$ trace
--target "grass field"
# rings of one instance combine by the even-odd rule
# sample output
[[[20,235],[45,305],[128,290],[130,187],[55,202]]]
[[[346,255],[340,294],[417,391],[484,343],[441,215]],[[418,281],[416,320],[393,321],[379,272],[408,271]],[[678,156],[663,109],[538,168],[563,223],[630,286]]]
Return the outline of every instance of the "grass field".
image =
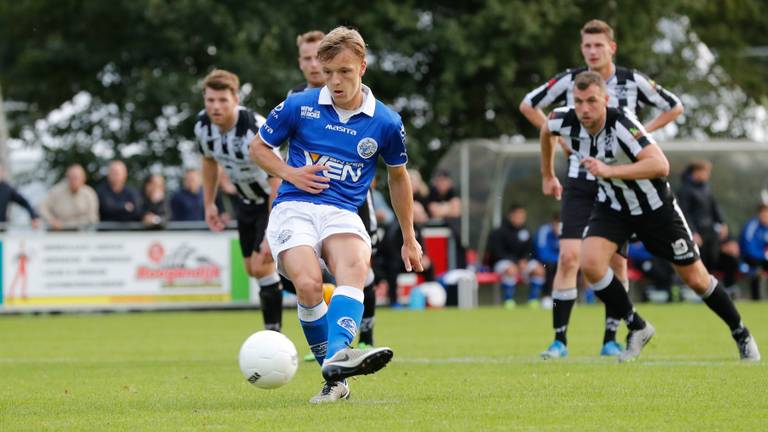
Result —
[[[244,338],[262,326],[259,312],[154,313],[57,316],[0,316],[0,430],[336,430],[340,431],[477,430],[768,430],[768,363],[742,364],[725,326],[703,305],[640,306],[641,313],[657,327],[657,334],[637,363],[621,364],[597,356],[602,336],[602,308],[593,306],[576,308],[569,336],[570,358],[560,361],[540,361],[537,354],[550,342],[550,315],[547,311],[523,309],[431,310],[421,312],[381,310],[377,314],[376,341],[394,348],[394,362],[377,374],[351,381],[352,395],[348,402],[312,407],[307,401],[322,385],[317,364],[302,363],[293,381],[283,388],[269,391],[255,388],[244,380],[237,366],[237,352]],[[768,303],[740,303],[741,314],[768,355]],[[301,355],[308,352],[293,310],[285,312],[285,332],[296,344]]]

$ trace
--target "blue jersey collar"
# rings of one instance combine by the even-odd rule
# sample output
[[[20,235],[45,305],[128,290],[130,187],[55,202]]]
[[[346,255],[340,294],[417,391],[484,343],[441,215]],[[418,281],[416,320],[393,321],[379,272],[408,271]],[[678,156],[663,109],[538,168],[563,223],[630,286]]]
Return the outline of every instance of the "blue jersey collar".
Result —
[[[361,84],[361,89],[364,94],[364,101],[360,111],[370,117],[373,117],[375,112],[376,102],[375,98],[369,87],[364,84]],[[325,85],[320,91],[318,100],[318,104],[325,105],[333,105],[332,97],[328,88]]]

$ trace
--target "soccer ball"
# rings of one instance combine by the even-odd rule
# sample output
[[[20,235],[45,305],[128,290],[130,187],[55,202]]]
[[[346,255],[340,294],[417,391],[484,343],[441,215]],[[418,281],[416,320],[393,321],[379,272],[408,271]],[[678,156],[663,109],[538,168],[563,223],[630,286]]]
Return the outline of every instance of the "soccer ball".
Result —
[[[292,379],[298,367],[298,355],[294,344],[284,335],[276,331],[264,330],[252,334],[243,344],[239,353],[239,366],[244,376],[251,384],[264,389],[273,389],[284,385]]]

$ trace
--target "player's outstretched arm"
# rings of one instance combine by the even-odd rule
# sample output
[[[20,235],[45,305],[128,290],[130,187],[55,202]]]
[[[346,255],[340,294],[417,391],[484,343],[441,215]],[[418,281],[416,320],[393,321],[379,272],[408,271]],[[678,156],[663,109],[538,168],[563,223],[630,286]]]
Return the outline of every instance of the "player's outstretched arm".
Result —
[[[225,229],[225,223],[220,216],[215,201],[219,178],[219,168],[218,163],[214,158],[202,156],[203,193],[205,216],[205,220],[210,229],[216,232]]]
[[[541,156],[540,165],[542,177],[542,192],[546,195],[551,195],[560,201],[562,193],[562,187],[555,173],[554,167],[555,145],[556,140],[549,130],[545,121],[540,131],[540,138]]]
[[[303,191],[315,194],[319,193],[328,188],[330,179],[319,174],[320,171],[324,171],[329,168],[319,165],[309,165],[298,168],[295,168],[288,165],[274,152],[272,147],[268,146],[258,134],[250,143],[249,152],[251,159],[269,174],[286,181]]]
[[[409,175],[405,166],[388,166],[388,182],[393,209],[396,215],[401,228],[403,239],[403,246],[401,250],[401,256],[407,271],[415,271],[419,272],[423,271],[422,256],[423,254],[422,249],[416,238],[415,231],[413,224],[413,194]]]

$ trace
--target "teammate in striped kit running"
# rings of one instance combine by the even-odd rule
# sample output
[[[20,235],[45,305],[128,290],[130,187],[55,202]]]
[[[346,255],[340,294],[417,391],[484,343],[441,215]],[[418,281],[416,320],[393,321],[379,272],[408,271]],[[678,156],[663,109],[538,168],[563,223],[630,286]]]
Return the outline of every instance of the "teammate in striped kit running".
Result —
[[[612,28],[602,20],[591,20],[581,28],[581,51],[587,66],[564,71],[526,95],[520,106],[520,110],[537,129],[541,129],[547,119],[541,108],[554,105],[573,106],[573,81],[579,73],[589,70],[599,73],[606,81],[610,107],[624,107],[635,113],[643,106],[651,105],[662,112],[645,126],[649,132],[665,126],[683,112],[682,105],[677,97],[638,71],[614,65],[613,58],[617,48]],[[544,193],[560,199],[562,193],[560,254],[553,286],[553,325],[555,332],[555,339],[542,355],[543,359],[567,357],[567,331],[571,312],[577,296],[577,281],[579,257],[582,236],[598,187],[594,177],[579,164],[578,154],[570,154],[566,184],[563,191],[556,177],[545,181],[542,186]],[[600,354],[610,356],[620,355],[622,347],[615,341],[617,327],[621,318],[606,305],[606,316],[603,343]],[[618,278],[628,286],[627,275],[626,248],[611,259],[611,266]]]
[[[631,112],[623,108],[607,108],[609,97],[603,78],[596,72],[584,72],[576,77],[574,84],[574,108],[563,107],[553,110],[541,132],[542,158],[548,161],[544,177],[550,180],[555,176],[551,161],[554,155],[553,136],[561,136],[572,155],[576,155],[590,174],[598,178],[599,192],[589,218],[582,245],[580,266],[598,297],[624,319],[629,329],[626,350],[620,354],[619,361],[635,359],[654,334],[655,329],[636,312],[622,283],[609,267],[610,258],[634,233],[651,253],[670,262],[681,279],[701,297],[705,304],[728,325],[742,360],[759,362],[760,356],[756,342],[742,322],[740,314],[720,282],[708,272],[701,261],[698,249],[668,183],[669,162],[653,138]]]

